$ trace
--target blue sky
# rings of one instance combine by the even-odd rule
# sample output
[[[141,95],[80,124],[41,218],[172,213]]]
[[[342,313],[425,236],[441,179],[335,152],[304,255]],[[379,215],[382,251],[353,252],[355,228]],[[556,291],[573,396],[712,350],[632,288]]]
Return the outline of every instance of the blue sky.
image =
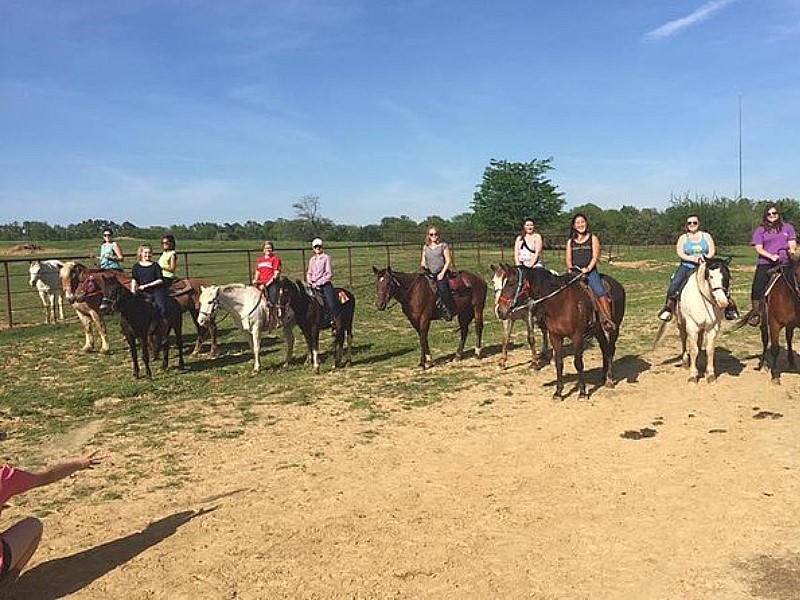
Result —
[[[739,187],[739,101],[743,117],[743,194],[752,198],[800,197],[800,0],[561,0],[557,2],[445,0],[151,0],[0,0],[0,222],[35,220],[66,224],[94,217],[143,226],[294,218],[293,203],[306,194],[320,196],[322,215],[339,223],[375,224],[384,216],[449,217],[466,211],[490,158],[520,161],[553,157],[552,179],[572,207],[589,201],[604,207],[667,207],[672,195],[736,197]]]

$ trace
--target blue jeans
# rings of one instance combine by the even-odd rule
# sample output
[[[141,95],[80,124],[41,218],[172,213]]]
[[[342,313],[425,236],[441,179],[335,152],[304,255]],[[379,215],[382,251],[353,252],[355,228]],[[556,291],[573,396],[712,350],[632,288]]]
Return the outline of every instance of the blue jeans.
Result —
[[[323,284],[320,288],[331,312],[331,317],[336,317],[339,312],[339,305],[336,298],[336,294],[333,286],[331,282],[326,282],[328,283]]]
[[[677,299],[680,292],[688,277],[695,271],[696,267],[689,267],[683,264],[681,264],[675,272],[671,279],[667,292],[667,298]]]
[[[586,275],[587,282],[590,288],[597,297],[602,297],[607,295],[606,291],[604,287],[599,273],[596,268],[588,272]]]

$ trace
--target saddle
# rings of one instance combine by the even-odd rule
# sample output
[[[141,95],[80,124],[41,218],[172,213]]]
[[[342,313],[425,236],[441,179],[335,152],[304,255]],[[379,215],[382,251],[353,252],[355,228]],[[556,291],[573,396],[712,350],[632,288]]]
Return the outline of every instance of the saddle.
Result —
[[[465,277],[461,271],[454,272],[450,271],[447,277],[447,284],[452,294],[460,294],[471,293],[472,285],[470,281]],[[432,292],[438,295],[438,288],[436,284],[436,279],[434,275],[428,271],[425,271],[424,273]]]
[[[193,289],[189,281],[185,279],[176,279],[169,288],[168,292],[168,296],[175,297],[190,293]]]

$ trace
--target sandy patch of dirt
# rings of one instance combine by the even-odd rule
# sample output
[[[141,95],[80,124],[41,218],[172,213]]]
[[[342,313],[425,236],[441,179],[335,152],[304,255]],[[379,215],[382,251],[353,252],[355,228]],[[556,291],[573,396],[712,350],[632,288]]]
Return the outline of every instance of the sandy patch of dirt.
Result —
[[[800,478],[798,374],[784,373],[782,386],[773,386],[746,361],[720,351],[717,384],[686,384],[686,373],[671,360],[676,350],[673,339],[665,349],[644,357],[618,357],[616,389],[597,389],[589,401],[578,403],[574,392],[562,403],[552,402],[553,368],[530,374],[522,347],[513,352],[511,369],[499,373],[493,359],[434,367],[482,376],[482,383],[427,407],[404,410],[389,398],[372,398],[389,417],[371,420],[333,397],[309,406],[274,405],[257,407],[263,417],[237,440],[168,436],[162,449],[109,444],[105,466],[59,485],[103,485],[104,480],[126,474],[132,479],[123,497],[100,504],[71,503],[45,518],[44,543],[18,585],[16,598],[240,598],[682,598],[686,599],[795,598],[800,585]],[[183,487],[163,486],[163,471],[155,466],[168,448],[187,475]],[[598,378],[599,355],[595,348],[586,355],[592,383]],[[64,495],[57,485],[41,490],[40,501]],[[622,434],[645,429],[656,433],[633,439]],[[782,415],[776,418],[753,418],[760,410]]]

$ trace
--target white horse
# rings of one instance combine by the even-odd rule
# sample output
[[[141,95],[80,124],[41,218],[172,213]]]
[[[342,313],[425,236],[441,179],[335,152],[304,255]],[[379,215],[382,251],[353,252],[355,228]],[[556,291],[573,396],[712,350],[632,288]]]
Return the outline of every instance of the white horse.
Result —
[[[535,343],[535,330],[536,322],[533,310],[526,306],[521,306],[513,310],[508,319],[500,319],[503,327],[502,348],[499,364],[501,369],[506,369],[507,363],[508,347],[510,343],[514,321],[524,320],[527,327],[527,339],[531,353],[531,368],[537,370],[541,367],[540,359],[545,360],[547,355],[548,347],[548,338],[545,327],[541,325],[543,351],[541,355],[537,355]],[[495,315],[499,317],[497,311],[499,298],[506,281],[508,265],[489,265],[492,272],[492,281],[495,299]]]
[[[64,294],[60,276],[60,270],[64,264],[56,259],[44,261],[34,261],[29,264],[29,285],[36,288],[45,311],[47,323],[55,323],[59,320],[65,321],[63,302]]]
[[[701,346],[704,342],[707,360],[706,381],[710,383],[716,382],[716,373],[714,359],[716,337],[720,329],[725,310],[729,303],[730,272],[729,267],[730,259],[710,258],[702,262],[688,278],[679,297],[675,312],[682,345],[682,365],[690,370],[689,382],[696,383],[699,378],[697,359]],[[660,327],[657,342],[661,338],[665,324]]]
[[[270,310],[264,297],[260,290],[253,286],[235,283],[222,286],[201,286],[199,315],[198,323],[203,326],[207,326],[215,316],[220,308],[226,310],[233,318],[238,328],[246,332],[249,345],[254,357],[254,372],[258,372],[260,368],[260,356],[261,334],[270,330]],[[289,363],[292,357],[294,342],[293,326],[284,326],[283,331],[286,347],[285,364]]]

